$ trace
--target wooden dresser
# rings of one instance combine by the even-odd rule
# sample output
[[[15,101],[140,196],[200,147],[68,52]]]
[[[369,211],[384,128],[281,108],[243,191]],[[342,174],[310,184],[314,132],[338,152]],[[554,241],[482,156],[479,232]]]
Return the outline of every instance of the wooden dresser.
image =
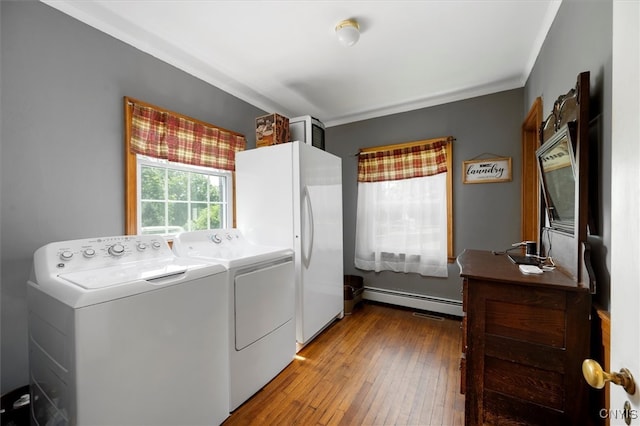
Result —
[[[507,425],[588,425],[588,386],[583,378],[581,368],[582,361],[589,356],[591,294],[588,288],[584,288],[559,270],[550,271],[540,275],[525,275],[503,254],[496,255],[488,251],[466,250],[457,258],[463,280],[463,334],[461,390],[465,395],[465,424],[470,425],[494,424]]]

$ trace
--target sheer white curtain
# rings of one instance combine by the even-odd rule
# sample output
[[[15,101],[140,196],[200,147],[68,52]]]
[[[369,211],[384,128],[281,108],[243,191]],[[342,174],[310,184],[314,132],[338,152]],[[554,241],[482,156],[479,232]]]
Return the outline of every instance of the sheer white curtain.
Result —
[[[377,271],[388,270],[398,272],[412,272],[428,276],[447,277],[447,223],[446,172],[438,175],[393,181],[371,182],[359,182],[358,187],[355,266],[361,269]]]
[[[422,152],[396,152],[386,157],[379,155],[374,159],[359,161],[359,173],[356,228],[355,264],[357,268],[379,272],[385,270],[409,273],[418,273],[425,276],[447,277],[448,256],[447,171],[440,158],[435,158],[440,154],[432,149]],[[406,178],[416,174],[420,176]],[[363,172],[367,167],[370,171]]]

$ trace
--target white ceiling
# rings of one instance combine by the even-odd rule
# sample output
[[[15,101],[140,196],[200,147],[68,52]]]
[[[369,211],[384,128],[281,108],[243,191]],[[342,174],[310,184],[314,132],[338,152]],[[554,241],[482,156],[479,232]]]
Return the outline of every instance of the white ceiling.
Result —
[[[103,1],[73,0],[41,0],[51,6],[201,79],[267,112],[276,112],[289,117],[311,114],[330,126],[411,110],[524,86],[542,44],[560,5],[561,0],[467,0],[359,1],[294,0],[282,1],[133,0]],[[342,47],[335,38],[334,27],[340,20],[356,18],[361,26],[361,40],[353,47]]]

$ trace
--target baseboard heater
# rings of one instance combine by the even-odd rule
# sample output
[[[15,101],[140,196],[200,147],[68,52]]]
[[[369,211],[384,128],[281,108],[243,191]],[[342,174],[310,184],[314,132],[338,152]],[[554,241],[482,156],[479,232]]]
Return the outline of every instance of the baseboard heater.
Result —
[[[363,299],[396,305],[400,306],[458,316],[463,316],[461,301],[406,292],[364,286]]]

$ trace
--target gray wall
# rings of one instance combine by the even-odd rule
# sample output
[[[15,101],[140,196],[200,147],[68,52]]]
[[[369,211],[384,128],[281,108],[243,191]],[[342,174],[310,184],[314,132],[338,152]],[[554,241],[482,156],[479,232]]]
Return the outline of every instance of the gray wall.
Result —
[[[611,98],[612,12],[612,2],[608,0],[564,0],[546,39],[525,87],[524,109],[528,111],[537,96],[543,97],[544,117],[550,113],[555,100],[575,85],[578,74],[584,71],[590,71],[590,117],[593,121],[591,143],[597,146],[597,158],[589,166],[597,184],[590,189],[590,197],[597,197],[597,204],[591,209],[598,219],[598,225],[590,239],[593,252],[592,257],[597,283],[597,294],[594,299],[607,309],[609,305],[610,279],[609,274],[610,266],[609,249],[611,241]]]
[[[1,288],[1,393],[27,383],[27,316],[25,283],[29,274],[33,252],[47,242],[104,235],[118,235],[124,232],[123,96],[131,96],[245,134],[251,147],[255,146],[254,119],[264,112],[201,81],[88,26],[40,2],[1,1],[0,5],[1,21],[2,92],[1,107],[2,116],[1,211],[0,217],[2,265]]]
[[[453,148],[453,173],[454,255],[458,254],[466,248],[494,250],[504,250],[520,240],[520,206],[521,134],[523,90],[517,89],[457,102],[329,128],[327,132],[327,149],[343,158],[344,256],[345,273],[362,275],[369,286],[441,297],[454,300],[461,300],[461,281],[457,264],[449,264],[449,278],[423,277],[419,275],[389,272],[376,273],[359,270],[354,267],[355,228],[357,191],[357,153],[359,148],[448,136],[456,137]],[[462,184],[462,162],[479,157],[512,157],[513,167],[513,181],[504,183]]]

